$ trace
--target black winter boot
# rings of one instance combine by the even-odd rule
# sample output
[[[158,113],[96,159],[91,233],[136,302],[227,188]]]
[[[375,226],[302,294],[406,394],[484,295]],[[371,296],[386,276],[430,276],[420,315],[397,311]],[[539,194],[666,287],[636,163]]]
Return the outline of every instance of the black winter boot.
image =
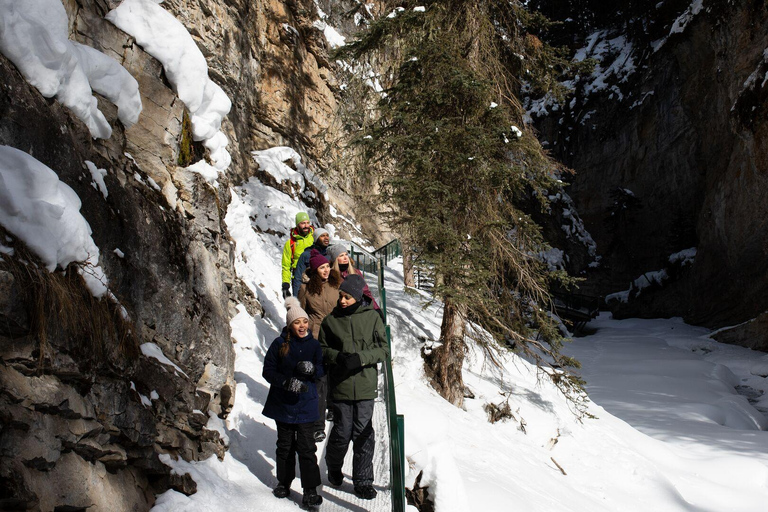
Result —
[[[319,495],[317,493],[315,488],[304,489],[302,504],[306,507],[316,507],[323,503],[323,498]]]
[[[377,491],[373,487],[372,485],[363,485],[357,486],[357,484],[354,488],[354,492],[359,498],[367,500],[371,500],[375,499],[377,495]]]
[[[328,479],[330,484],[337,487],[341,486],[343,482],[343,475],[340,469],[336,470],[328,468]]]
[[[273,491],[273,495],[278,498],[286,498],[290,493],[290,489],[286,487],[286,486],[282,484],[278,484]]]

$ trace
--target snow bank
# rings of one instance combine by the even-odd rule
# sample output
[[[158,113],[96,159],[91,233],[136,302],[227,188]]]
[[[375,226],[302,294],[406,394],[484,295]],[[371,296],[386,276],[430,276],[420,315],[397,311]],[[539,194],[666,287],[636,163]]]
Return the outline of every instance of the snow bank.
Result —
[[[235,253],[235,267],[238,275],[255,294],[264,308],[268,317],[274,319],[284,318],[285,310],[282,305],[280,263],[283,245],[287,239],[289,231],[295,224],[295,214],[300,211],[306,211],[314,225],[317,225],[316,211],[298,200],[263,184],[257,178],[253,178],[237,189],[231,189],[231,201],[227,209],[225,220],[229,233],[236,242]]]
[[[172,367],[179,373],[183,374],[184,376],[188,376],[181,368],[166,357],[159,346],[154,343],[145,343],[139,346],[141,351],[146,357],[153,358],[157,360],[161,363]]]
[[[548,196],[551,210],[557,204],[561,209],[563,221],[561,228],[568,238],[575,243],[582,244],[587,250],[593,261],[589,263],[589,267],[594,268],[600,266],[601,256],[597,255],[597,246],[591,235],[587,230],[575,207],[572,199],[563,189],[556,193]],[[569,259],[566,254],[565,260]]]
[[[0,51],[15,64],[27,81],[38,89],[43,96],[49,98],[54,97],[74,112],[76,116],[86,124],[93,138],[109,138],[113,130],[98,107],[97,100],[92,94],[93,89],[117,105],[119,118],[127,128],[135,123],[142,108],[136,80],[115,60],[94,49],[68,40],[68,16],[60,0],[0,0]]]
[[[703,4],[703,0],[694,0],[684,13],[677,18],[670,29],[670,35],[676,33],[682,33],[693,18],[696,15],[702,10]]]
[[[677,33],[682,33],[695,16],[700,13],[703,7],[703,0],[694,0],[678,18],[673,22],[668,36],[662,38],[651,43],[654,53],[663,47],[669,37]]]
[[[99,250],[91,236],[91,228],[80,212],[81,202],[78,196],[70,187],[59,180],[55,172],[28,154],[9,146],[0,146],[0,224],[26,244],[43,262],[47,269],[52,272],[57,266],[63,269],[73,262],[84,262],[81,272],[90,291],[96,297],[103,297],[107,292],[107,279],[99,264]]]
[[[346,45],[346,38],[339,33],[335,28],[329,25],[323,20],[316,20],[313,24],[314,27],[323,32],[324,35],[329,44],[332,49]]]
[[[581,62],[588,58],[596,59],[597,63],[591,76],[587,78],[587,82],[584,88],[584,95],[587,96],[595,92],[609,89],[619,100],[623,100],[623,94],[617,85],[609,85],[611,79],[617,83],[625,83],[636,69],[632,55],[633,51],[633,46],[624,35],[608,39],[608,31],[602,30],[593,33],[587,37],[585,46],[577,51],[573,61]]]
[[[302,162],[301,156],[294,150],[289,147],[274,147],[266,150],[252,152],[252,156],[258,165],[260,170],[269,174],[279,182],[288,181],[298,185],[301,192],[305,191],[306,183],[309,182],[322,193],[327,201],[327,186],[320,181]],[[288,166],[287,162],[291,162],[292,166]]]
[[[97,190],[101,192],[105,200],[106,200],[108,196],[108,192],[104,179],[108,172],[104,169],[99,169],[93,162],[86,160],[85,163],[91,175],[92,179],[92,186]]]
[[[142,105],[137,81],[117,61],[93,48],[74,42],[73,47],[79,55],[79,60],[93,90],[105,97],[118,107],[118,117],[127,129],[137,122],[142,109]]]
[[[205,160],[201,160],[187,167],[188,170],[196,173],[201,175],[206,181],[216,188],[219,186],[218,181],[218,177],[219,173],[217,169],[209,164]]]
[[[606,302],[610,302],[615,300],[626,303],[629,299],[633,292],[638,295],[645,289],[653,285],[657,285],[662,286],[670,276],[667,268],[654,271],[647,272],[635,279],[630,285],[629,289],[613,293],[606,296]],[[698,250],[694,247],[680,251],[669,256],[668,260],[671,265],[681,268],[693,264]],[[626,192],[633,195],[631,191],[625,189]]]
[[[205,58],[184,26],[170,13],[161,7],[157,0],[123,0],[119,6],[107,14],[106,18],[116,26],[136,39],[137,43],[162,64],[167,78],[180,98],[190,111],[193,135],[194,140],[202,141],[209,150],[215,167],[221,171],[226,169],[231,162],[231,157],[226,150],[228,140],[220,130],[222,120],[231,110],[231,102],[223,90],[208,77],[208,68]]]
[[[672,264],[678,264],[682,266],[688,265],[693,263],[697,254],[697,247],[693,247],[688,249],[683,250],[669,256],[668,261]]]

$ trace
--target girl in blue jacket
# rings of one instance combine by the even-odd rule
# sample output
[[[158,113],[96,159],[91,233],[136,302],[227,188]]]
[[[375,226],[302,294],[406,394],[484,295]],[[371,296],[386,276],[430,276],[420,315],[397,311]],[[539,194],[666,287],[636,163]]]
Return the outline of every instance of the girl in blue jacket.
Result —
[[[320,473],[316,456],[316,446],[314,438],[314,423],[318,418],[318,397],[315,380],[323,375],[322,352],[319,342],[311,335],[307,313],[301,308],[296,298],[290,296],[286,301],[286,327],[281,335],[273,341],[265,357],[263,377],[271,384],[263,414],[277,422],[276,465],[278,484],[272,493],[279,498],[286,498],[290,493],[291,483],[295,477],[295,459],[298,452],[301,482],[303,490],[302,504],[307,507],[316,507],[322,503],[322,497],[317,494],[316,488],[321,484]]]

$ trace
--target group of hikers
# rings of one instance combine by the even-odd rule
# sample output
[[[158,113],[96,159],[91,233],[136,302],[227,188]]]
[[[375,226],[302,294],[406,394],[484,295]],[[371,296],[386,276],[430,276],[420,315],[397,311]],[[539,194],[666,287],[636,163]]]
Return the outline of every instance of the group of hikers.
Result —
[[[372,420],[378,380],[377,364],[386,360],[390,355],[381,312],[360,271],[356,269],[344,245],[332,245],[327,229],[313,228],[307,212],[299,212],[282,254],[282,292],[287,311],[285,328],[270,346],[265,357],[263,375],[271,385],[263,413],[277,422],[276,470],[278,483],[272,493],[280,499],[289,496],[291,483],[295,477],[295,461],[297,454],[303,493],[302,504],[306,507],[318,507],[324,499],[317,492],[321,479],[316,453],[316,443],[325,440],[325,420],[333,422],[326,449],[327,480],[334,487],[341,486],[344,478],[342,466],[351,441],[353,448],[353,465],[352,478],[355,494],[362,499],[374,499],[377,493],[373,486],[373,457],[375,442]]]

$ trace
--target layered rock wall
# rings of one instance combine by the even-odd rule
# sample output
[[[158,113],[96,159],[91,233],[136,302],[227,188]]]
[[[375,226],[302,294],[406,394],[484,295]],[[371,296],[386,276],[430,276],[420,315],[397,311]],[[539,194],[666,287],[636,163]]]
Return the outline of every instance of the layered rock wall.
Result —
[[[103,16],[120,3],[115,0],[63,0],[69,19],[70,38],[114,57],[138,80],[143,108],[138,123],[126,130],[118,120],[115,106],[99,96],[99,107],[115,130],[108,140],[93,140],[84,124],[56,100],[44,98],[3,55],[0,59],[0,143],[23,150],[51,168],[82,200],[81,212],[91,226],[111,290],[129,317],[122,337],[91,335],[104,326],[90,324],[88,335],[61,328],[55,312],[40,313],[33,305],[46,288],[32,285],[17,269],[36,263],[6,256],[0,264],[0,425],[0,508],[26,510],[148,510],[156,493],[171,487],[187,493],[194,492],[194,482],[171,472],[157,457],[163,452],[192,461],[223,454],[226,447],[215,430],[205,428],[213,416],[224,419],[235,398],[229,320],[237,303],[245,303],[253,314],[260,314],[260,305],[235,275],[232,246],[223,220],[230,187],[260,173],[249,153],[269,147],[288,144],[303,154],[310,168],[324,165],[324,135],[333,130],[336,85],[322,32],[312,22],[318,17],[313,1],[167,0],[161,5],[184,24],[207,60],[210,78],[222,87],[234,104],[222,127],[229,140],[232,163],[214,186],[184,166],[207,155],[204,146],[190,140],[185,107],[168,83],[161,64]],[[107,199],[92,187],[86,159],[106,170]],[[76,295],[84,290],[70,269],[45,286],[66,283]],[[139,346],[153,342],[177,368],[142,354]],[[122,323],[113,304],[103,321]],[[4,243],[24,255],[22,244],[9,236]],[[96,340],[99,350],[94,353],[84,340]],[[318,198],[318,209],[322,215],[328,207]],[[39,329],[43,319],[51,329]]]
[[[669,255],[696,246],[697,258],[676,280],[654,290],[649,288],[628,304],[616,303],[615,313],[624,316],[683,316],[688,322],[714,327],[744,322],[768,309],[768,244],[765,234],[768,179],[765,71],[765,51],[768,46],[768,12],[763,2],[704,2],[704,8],[680,31],[673,31],[660,46],[654,52],[649,41],[635,41],[634,59],[637,70],[627,84],[619,84],[625,94],[621,102],[612,90],[606,91],[572,114],[576,122],[559,126],[557,114],[541,123],[543,138],[559,143],[553,151],[577,172],[569,192],[604,258],[602,269],[594,272],[582,288],[598,296],[628,288],[630,282],[648,272],[670,267]],[[652,9],[648,16],[659,15]]]

